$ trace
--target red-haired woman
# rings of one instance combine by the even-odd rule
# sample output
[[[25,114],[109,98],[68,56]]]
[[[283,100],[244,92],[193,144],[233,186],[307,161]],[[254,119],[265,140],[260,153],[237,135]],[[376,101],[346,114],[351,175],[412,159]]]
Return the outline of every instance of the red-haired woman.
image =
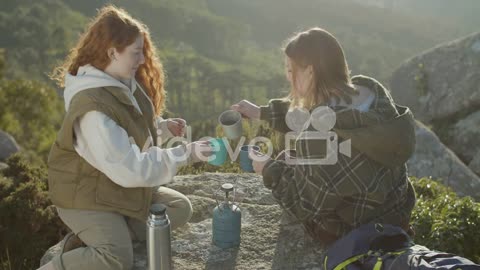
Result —
[[[69,248],[39,269],[82,269],[131,269],[133,265],[132,239],[145,240],[145,223],[149,207],[153,202],[166,204],[172,230],[184,224],[191,218],[192,208],[189,199],[179,192],[161,186],[171,181],[178,168],[190,162],[204,161],[211,151],[208,142],[195,142],[185,145],[164,149],[160,148],[161,142],[173,136],[183,136],[186,122],[182,119],[164,119],[160,117],[165,108],[164,72],[146,26],[130,16],[126,11],[112,6],[106,6],[99,11],[63,64],[55,70],[52,76],[64,90],[66,114],[48,159],[49,179],[49,193],[61,219],[72,231],[71,237],[65,241],[68,247],[75,239],[83,241],[84,245],[73,249]]]

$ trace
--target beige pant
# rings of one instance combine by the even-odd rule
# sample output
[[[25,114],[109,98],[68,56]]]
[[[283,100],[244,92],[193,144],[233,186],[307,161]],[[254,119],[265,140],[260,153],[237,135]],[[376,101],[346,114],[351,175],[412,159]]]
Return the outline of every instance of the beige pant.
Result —
[[[53,258],[52,262],[56,270],[111,270],[131,269],[133,265],[133,253],[132,240],[140,240],[142,241],[146,239],[146,224],[138,220],[126,217],[116,213],[110,212],[57,208],[60,219],[87,245],[85,247],[72,250]],[[165,187],[160,187],[153,195],[153,203],[164,203],[167,207],[167,214],[171,222],[171,226],[172,230],[187,223],[191,217],[192,213],[192,207],[188,198],[184,195],[174,190]]]

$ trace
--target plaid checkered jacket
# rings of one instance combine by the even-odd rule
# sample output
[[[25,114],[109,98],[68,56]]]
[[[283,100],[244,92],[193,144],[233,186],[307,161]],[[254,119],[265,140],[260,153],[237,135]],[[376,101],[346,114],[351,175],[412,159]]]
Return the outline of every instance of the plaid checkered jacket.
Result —
[[[374,92],[375,98],[367,112],[363,112],[345,107],[330,107],[335,111],[336,123],[332,130],[338,137],[338,144],[351,139],[351,157],[338,153],[336,164],[289,164],[281,160],[271,160],[265,166],[262,173],[265,186],[272,190],[273,196],[286,211],[303,222],[307,230],[314,238],[325,240],[324,234],[334,241],[360,225],[371,222],[382,222],[406,228],[410,219],[410,215],[415,203],[415,194],[407,175],[407,168],[405,163],[414,151],[415,140],[413,115],[408,108],[396,105],[387,89],[374,79],[364,76],[356,76],[351,79],[354,84],[367,87]],[[282,132],[289,131],[284,121],[289,101],[277,99],[270,101],[268,106],[261,106],[261,119],[268,121],[271,127]],[[297,158],[308,159],[325,157],[327,149],[325,140],[305,139],[299,134],[295,142]],[[305,132],[315,130],[310,126]]]

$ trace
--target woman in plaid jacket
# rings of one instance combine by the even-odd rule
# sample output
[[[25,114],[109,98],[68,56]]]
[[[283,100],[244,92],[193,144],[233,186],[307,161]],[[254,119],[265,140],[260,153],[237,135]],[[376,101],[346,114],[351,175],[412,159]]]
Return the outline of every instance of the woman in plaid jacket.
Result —
[[[348,66],[342,48],[334,36],[321,28],[313,28],[291,37],[284,50],[286,57],[286,73],[292,89],[287,98],[271,100],[267,106],[258,106],[245,100],[231,106],[248,118],[265,120],[276,130],[290,134],[297,121],[288,118],[291,112],[302,111],[310,113],[310,118],[306,125],[295,133],[296,159],[255,159],[261,153],[251,153],[255,172],[263,176],[264,185],[270,189],[282,208],[302,222],[307,232],[320,243],[327,246],[353,229],[363,224],[377,222],[396,225],[413,234],[409,226],[410,216],[415,203],[415,193],[407,175],[406,162],[414,151],[415,140],[413,115],[409,109],[395,104],[388,90],[373,78],[362,76],[350,77]],[[327,124],[329,131],[317,131],[325,119],[329,119]],[[328,135],[328,141],[310,135],[316,133]],[[335,153],[339,144],[343,154]],[[321,115],[330,111],[332,115]]]

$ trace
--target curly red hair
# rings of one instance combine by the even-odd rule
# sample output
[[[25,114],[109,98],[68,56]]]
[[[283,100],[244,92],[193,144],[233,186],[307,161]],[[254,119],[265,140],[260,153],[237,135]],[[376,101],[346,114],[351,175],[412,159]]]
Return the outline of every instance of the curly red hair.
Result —
[[[130,16],[125,10],[112,5],[108,5],[100,9],[81,36],[75,47],[71,49],[65,61],[60,65],[55,68],[50,77],[61,87],[64,87],[65,76],[67,72],[73,75],[77,74],[79,67],[89,64],[98,69],[103,70],[108,66],[111,61],[107,53],[108,49],[114,47],[121,53],[128,46],[134,42],[138,35],[144,36],[144,45],[143,50],[145,61],[138,69],[134,78],[141,84],[151,99],[154,106],[156,115],[161,115],[165,108],[166,91],[164,89],[164,83],[165,77],[163,67],[158,57],[147,26]]]

